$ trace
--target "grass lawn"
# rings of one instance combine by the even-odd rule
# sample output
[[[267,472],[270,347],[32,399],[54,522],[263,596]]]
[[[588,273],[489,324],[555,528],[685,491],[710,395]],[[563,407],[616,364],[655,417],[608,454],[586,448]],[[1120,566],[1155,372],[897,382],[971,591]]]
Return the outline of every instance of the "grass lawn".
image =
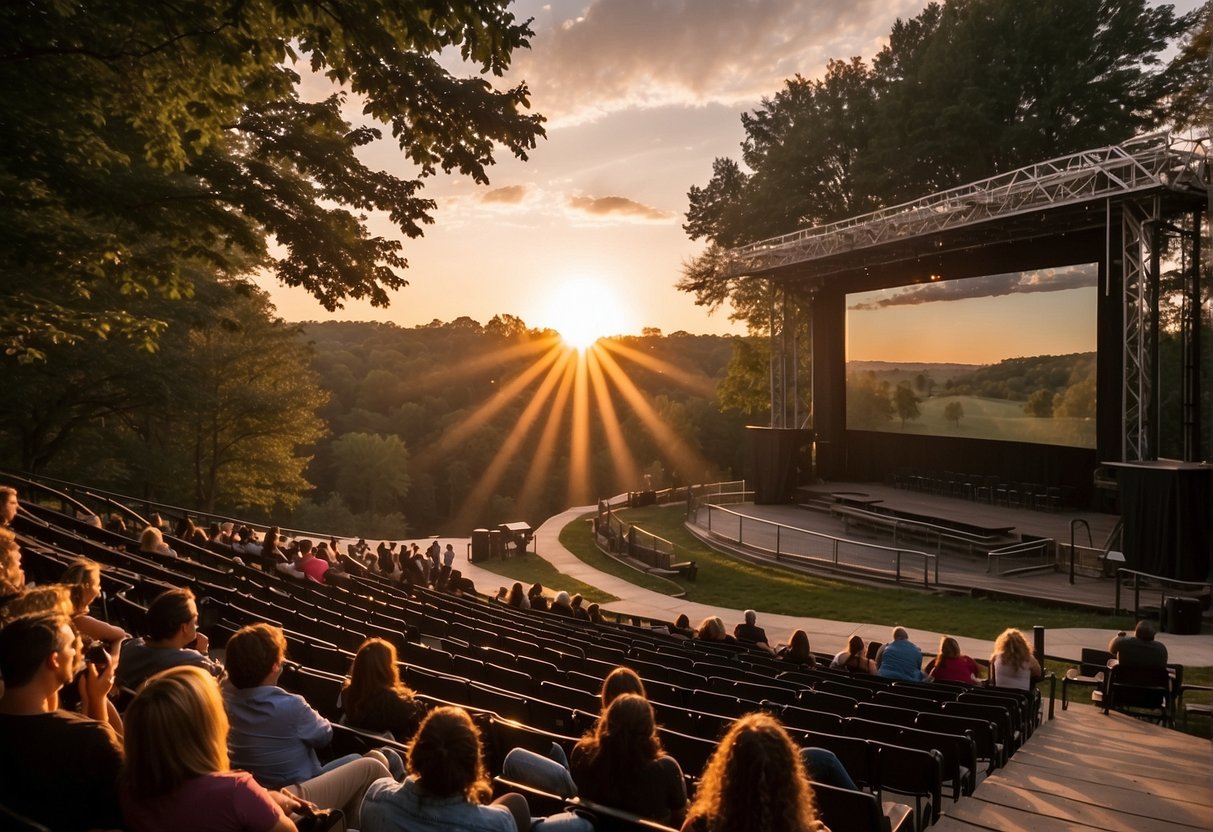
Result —
[[[589,520],[592,515],[588,514],[566,525],[560,532],[559,538],[562,545],[592,567],[646,589],[668,595],[676,593],[683,586],[679,583],[633,569],[603,553],[594,543]]]

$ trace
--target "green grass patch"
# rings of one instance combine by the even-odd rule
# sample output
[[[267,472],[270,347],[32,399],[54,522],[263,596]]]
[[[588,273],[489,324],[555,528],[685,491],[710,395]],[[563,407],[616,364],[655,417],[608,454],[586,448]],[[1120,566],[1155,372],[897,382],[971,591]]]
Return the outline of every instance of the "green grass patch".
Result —
[[[596,569],[629,582],[639,587],[667,595],[675,594],[679,588],[679,584],[631,568],[603,553],[594,542],[590,524],[588,520],[593,514],[588,514],[571,522],[562,529],[559,536],[560,543],[581,560]]]
[[[508,579],[502,583],[507,586],[514,581],[520,581],[525,587],[537,582],[546,588],[567,591],[570,595],[580,593],[587,602],[604,603],[618,601],[617,597],[575,579],[559,571],[547,561],[538,557],[529,556],[511,558],[507,560],[492,560],[476,563],[479,567]],[[496,593],[494,588],[478,587],[479,592],[491,596]]]

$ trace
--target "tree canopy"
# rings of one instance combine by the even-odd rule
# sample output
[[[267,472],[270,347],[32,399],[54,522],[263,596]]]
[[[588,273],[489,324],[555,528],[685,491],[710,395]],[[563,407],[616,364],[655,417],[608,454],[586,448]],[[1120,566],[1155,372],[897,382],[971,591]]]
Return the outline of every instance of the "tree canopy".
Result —
[[[401,234],[416,238],[432,219],[433,202],[421,196],[422,180],[442,169],[484,182],[498,146],[523,159],[543,133],[541,115],[524,113],[529,104],[526,84],[498,90],[485,78],[503,74],[515,50],[527,47],[532,31],[509,12],[507,0],[301,4],[283,0],[201,0],[179,3],[148,3],[137,0],[15,1],[0,8],[0,158],[0,339],[7,354],[36,358],[48,345],[123,332],[153,344],[165,322],[139,314],[125,301],[153,294],[172,299],[191,295],[197,266],[228,276],[266,267],[284,284],[306,288],[330,311],[351,298],[386,306],[407,265],[400,238],[372,233],[369,215],[384,215]],[[366,147],[384,138],[387,130],[400,149],[408,177],[368,167]],[[457,78],[437,60],[456,52],[478,72]],[[89,301],[100,291],[120,301],[104,307]],[[339,92],[308,96],[324,78]],[[361,107],[360,123],[347,122],[348,103]]]
[[[720,274],[721,249],[837,220],[1074,151],[1119,142],[1164,123],[1174,103],[1195,95],[1191,74],[1207,59],[1209,14],[1198,11],[1178,17],[1170,5],[1151,6],[1144,0],[1072,0],[1062,3],[1015,0],[950,0],[929,4],[916,18],[896,21],[887,44],[869,64],[859,57],[830,61],[820,80],[795,76],[751,113],[743,114],[742,163],[719,157],[707,185],[690,187],[685,228],[690,238],[709,242],[704,254],[687,263],[679,286],[711,309],[731,300],[735,316],[759,333],[769,327],[761,292]],[[1162,62],[1163,51],[1177,43],[1183,47],[1169,65]]]

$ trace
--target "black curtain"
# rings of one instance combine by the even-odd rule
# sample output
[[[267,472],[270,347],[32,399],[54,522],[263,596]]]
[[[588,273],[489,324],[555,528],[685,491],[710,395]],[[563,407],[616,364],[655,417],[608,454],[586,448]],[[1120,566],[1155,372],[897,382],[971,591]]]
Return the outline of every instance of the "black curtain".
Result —
[[[780,504],[792,502],[795,488],[801,482],[812,482],[812,472],[801,469],[809,464],[804,449],[811,443],[812,431],[800,429],[783,429],[748,426],[747,431],[751,445],[752,473],[751,479],[755,496],[755,504]]]
[[[1210,518],[1213,511],[1210,483],[1213,478],[1213,470],[1208,465],[1161,462],[1117,463],[1123,525],[1123,549],[1127,566],[1147,573],[1185,581],[1204,581],[1210,578],[1210,550],[1213,543]]]

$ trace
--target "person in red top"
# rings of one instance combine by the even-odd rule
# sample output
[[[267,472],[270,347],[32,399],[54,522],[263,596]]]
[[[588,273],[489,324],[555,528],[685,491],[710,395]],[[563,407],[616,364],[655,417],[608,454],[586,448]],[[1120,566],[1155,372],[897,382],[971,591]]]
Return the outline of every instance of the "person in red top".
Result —
[[[934,681],[976,684],[981,681],[980,668],[972,658],[962,653],[956,639],[949,636],[942,636],[938,653],[929,674]]]

